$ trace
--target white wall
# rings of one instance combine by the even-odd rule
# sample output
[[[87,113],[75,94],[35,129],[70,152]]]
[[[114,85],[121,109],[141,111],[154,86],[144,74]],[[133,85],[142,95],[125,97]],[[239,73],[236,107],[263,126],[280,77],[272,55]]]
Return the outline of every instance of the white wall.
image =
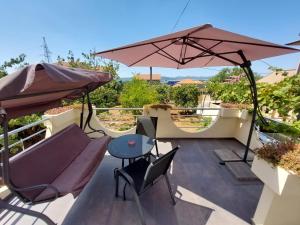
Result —
[[[214,122],[207,128],[198,132],[188,132],[181,129],[175,125],[171,117],[170,110],[158,109],[151,109],[144,110],[144,115],[153,116],[158,116],[158,122],[157,137],[160,138],[235,138],[242,143],[246,145],[250,125],[251,115],[244,111],[244,112],[237,109],[221,109],[219,114]],[[50,119],[44,123],[47,127],[47,137],[54,133],[55,133],[72,123],[75,123],[79,125],[81,111],[78,109],[75,109],[56,115],[43,115]],[[113,131],[105,127],[94,113],[91,122],[92,128],[103,130],[110,136],[115,137],[131,133],[135,133],[135,128],[125,131]],[[253,136],[251,144],[251,148],[253,149],[260,146],[260,143],[255,132],[253,132]],[[90,136],[96,137],[101,135],[100,134],[95,133]],[[85,119],[88,113],[86,110],[84,116]],[[91,131],[87,127],[86,132]]]

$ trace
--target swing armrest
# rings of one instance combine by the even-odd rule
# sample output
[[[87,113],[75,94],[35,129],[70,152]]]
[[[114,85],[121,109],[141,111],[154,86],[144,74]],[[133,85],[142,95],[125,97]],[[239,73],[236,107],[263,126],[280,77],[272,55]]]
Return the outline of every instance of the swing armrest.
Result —
[[[106,136],[107,134],[102,130],[93,130],[89,132],[85,132],[85,134],[99,133],[100,133]]]
[[[11,187],[10,187],[13,191],[20,192],[32,191],[40,189],[51,189],[54,193],[54,195],[53,200],[57,199],[59,196],[59,190],[54,186],[50,184],[39,184],[41,185],[36,185],[28,187],[21,188]],[[32,199],[29,200],[32,202],[34,202],[34,200]]]

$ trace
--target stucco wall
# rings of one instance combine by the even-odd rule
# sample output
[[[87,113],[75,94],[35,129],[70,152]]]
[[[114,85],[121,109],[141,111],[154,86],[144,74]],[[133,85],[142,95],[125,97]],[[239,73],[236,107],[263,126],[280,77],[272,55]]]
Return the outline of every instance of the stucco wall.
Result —
[[[158,109],[150,109],[144,110],[144,115],[153,116],[158,116],[158,124],[157,137],[160,138],[235,138],[242,143],[246,145],[250,125],[251,115],[236,109],[221,109],[215,121],[207,128],[198,132],[188,132],[183,130],[175,125],[171,117],[170,110]],[[57,132],[72,123],[79,124],[81,111],[78,109],[74,109],[57,115],[43,115],[49,119],[45,124],[47,128],[47,137]],[[107,128],[103,125],[94,112],[91,122],[91,126],[95,129],[104,130],[109,136],[116,137],[126,134],[135,133],[135,127],[126,131],[114,131]],[[252,149],[261,146],[256,133],[257,132],[253,132],[253,136],[251,144]],[[94,133],[89,136],[98,137],[102,134]],[[87,110],[84,112],[84,119],[88,114]],[[86,128],[86,132],[90,132],[90,128]]]
[[[278,167],[274,167],[270,164],[263,160],[256,157],[255,158],[252,165],[252,170],[264,184],[264,188],[259,201],[253,220],[254,224],[259,225],[296,225],[300,224],[300,203],[300,189],[299,191],[300,183],[300,178],[296,175],[289,172],[282,168]]]

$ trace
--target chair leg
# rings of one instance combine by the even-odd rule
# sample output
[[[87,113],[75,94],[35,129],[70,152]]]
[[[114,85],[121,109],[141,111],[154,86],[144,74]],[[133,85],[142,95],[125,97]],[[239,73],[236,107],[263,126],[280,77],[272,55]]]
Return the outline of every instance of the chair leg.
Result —
[[[126,190],[127,184],[126,182],[123,188],[123,200],[126,201]]]
[[[177,204],[176,203],[174,196],[172,192],[172,189],[170,184],[169,179],[167,175],[168,174],[163,175],[165,176],[165,178],[168,188],[172,201],[173,205]]]
[[[0,200],[0,208],[6,209],[19,213],[32,216],[38,218],[42,220],[48,225],[56,225],[49,217],[44,214],[31,210],[16,206],[10,204],[5,202],[2,200]]]
[[[157,140],[155,140],[155,145],[157,157],[159,157],[159,153],[158,148]]]
[[[141,223],[142,225],[146,225],[143,212],[140,202],[139,197],[137,194],[136,190],[130,185],[133,195],[135,201],[137,205],[138,210],[141,221]]]
[[[118,197],[119,189],[119,177],[117,169],[116,168],[114,172],[115,184],[115,197]]]

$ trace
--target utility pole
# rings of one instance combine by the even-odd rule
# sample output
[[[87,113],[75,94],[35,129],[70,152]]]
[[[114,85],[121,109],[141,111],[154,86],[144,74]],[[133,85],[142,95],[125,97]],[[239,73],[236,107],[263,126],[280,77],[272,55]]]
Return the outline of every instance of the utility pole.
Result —
[[[42,37],[43,41],[43,45],[42,46],[44,54],[43,53],[44,59],[44,61],[48,63],[51,63],[51,54],[52,54],[49,49],[47,44],[46,39],[45,37]]]

